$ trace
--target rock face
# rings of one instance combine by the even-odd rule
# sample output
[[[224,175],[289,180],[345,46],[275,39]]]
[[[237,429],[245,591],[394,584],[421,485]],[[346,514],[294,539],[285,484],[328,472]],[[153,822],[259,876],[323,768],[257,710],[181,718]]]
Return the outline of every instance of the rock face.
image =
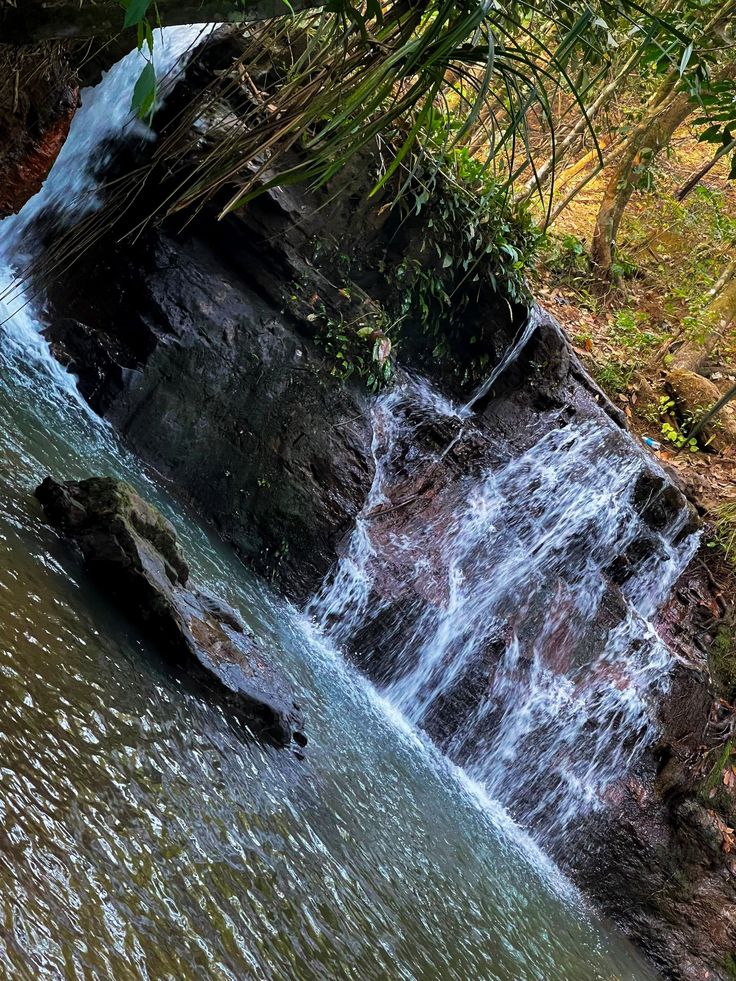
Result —
[[[35,492],[50,523],[77,544],[98,584],[132,617],[138,621],[166,655],[188,675],[196,679],[255,730],[280,745],[306,745],[299,710],[288,693],[288,687],[267,664],[263,654],[234,611],[189,583],[189,570],[179,550],[173,528],[156,509],[146,503],[125,483],[109,478],[92,478],[79,482],[60,483],[48,476]]]
[[[95,39],[101,43],[122,33],[123,17],[118,0],[98,0],[94,3],[81,4],[76,0],[23,0],[19,3],[3,1],[0,5],[0,34],[15,44],[24,45],[54,38],[68,38]],[[220,0],[159,0],[159,16],[162,26],[230,21],[236,23],[251,22],[285,15],[280,0],[252,0],[245,8]],[[319,5],[315,0],[297,0],[290,9],[297,11]],[[124,35],[128,41],[128,50],[135,43],[135,31],[125,31]]]
[[[0,218],[16,212],[39,190],[68,135],[70,125],[79,102],[79,91],[64,45],[50,43],[23,49],[0,43]],[[0,22],[0,40],[3,26]]]
[[[655,963],[662,976],[679,981],[725,981],[734,977],[736,886],[733,828],[736,792],[731,787],[733,708],[714,692],[709,663],[725,613],[725,604],[704,562],[705,553],[686,570],[660,617],[659,632],[677,658],[668,694],[660,707],[661,732],[658,741],[636,769],[612,789],[606,808],[581,824],[578,836],[562,845],[559,857],[599,908],[631,934]]]
[[[135,449],[171,479],[261,573],[283,585],[297,598],[307,597],[327,571],[364,500],[372,479],[370,399],[364,386],[336,383],[329,360],[311,336],[313,307],[300,298],[326,294],[326,287],[305,258],[313,247],[299,221],[303,214],[290,198],[274,197],[252,211],[247,220],[227,221],[213,227],[206,239],[196,231],[183,237],[151,233],[131,252],[101,249],[81,291],[69,280],[51,287],[58,308],[65,315],[53,318],[47,331],[55,352],[79,377],[80,388],[91,404],[115,425]],[[305,308],[299,319],[293,311],[296,295]]]

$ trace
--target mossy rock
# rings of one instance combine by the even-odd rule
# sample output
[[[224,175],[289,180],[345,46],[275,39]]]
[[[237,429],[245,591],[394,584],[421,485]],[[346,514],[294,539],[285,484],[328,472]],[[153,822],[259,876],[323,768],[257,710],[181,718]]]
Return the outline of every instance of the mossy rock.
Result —
[[[130,485],[110,477],[98,477],[61,483],[48,476],[35,491],[50,523],[76,542],[99,588],[107,592],[147,633],[176,669],[182,671],[252,727],[280,745],[305,745],[301,713],[291,697],[289,681],[270,665],[266,656],[234,611],[223,602],[187,584],[190,572],[179,550],[173,526],[151,505],[142,499]]]

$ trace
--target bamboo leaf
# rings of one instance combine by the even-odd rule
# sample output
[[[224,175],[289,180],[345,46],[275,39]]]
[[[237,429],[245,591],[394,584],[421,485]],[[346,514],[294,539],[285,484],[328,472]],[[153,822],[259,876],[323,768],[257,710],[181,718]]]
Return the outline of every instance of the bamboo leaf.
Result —
[[[151,4],[152,0],[127,0],[123,28],[129,28],[134,26],[145,19],[148,10]]]
[[[157,83],[155,69],[153,63],[148,61],[143,69],[135,85],[132,98],[131,107],[132,111],[141,118],[145,118],[151,115],[155,104]]]

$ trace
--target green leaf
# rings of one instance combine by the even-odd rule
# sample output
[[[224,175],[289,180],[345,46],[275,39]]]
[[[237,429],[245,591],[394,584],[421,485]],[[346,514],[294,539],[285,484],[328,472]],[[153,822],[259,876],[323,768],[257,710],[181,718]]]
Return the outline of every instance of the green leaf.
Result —
[[[140,75],[135,85],[132,98],[131,108],[141,119],[151,115],[155,104],[156,92],[156,76],[153,62],[147,62]]]
[[[717,143],[721,142],[723,132],[723,128],[719,125],[712,125],[706,129],[698,138],[700,142]]]
[[[129,28],[134,26],[144,19],[151,4],[151,0],[127,0],[126,7],[126,11],[124,21],[124,28]]]

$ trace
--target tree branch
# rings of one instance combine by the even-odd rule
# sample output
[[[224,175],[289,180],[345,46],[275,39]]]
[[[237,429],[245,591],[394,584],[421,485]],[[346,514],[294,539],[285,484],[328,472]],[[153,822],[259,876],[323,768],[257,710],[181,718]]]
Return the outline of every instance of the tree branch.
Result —
[[[12,4],[7,0],[0,0],[0,42],[17,45],[28,44],[51,39],[101,38],[114,36],[122,32],[124,10],[119,0],[66,0],[17,0]],[[289,15],[291,10],[298,11],[322,6],[323,0],[294,0],[289,4],[281,0],[158,0],[157,6],[163,26],[205,23],[247,23]]]

